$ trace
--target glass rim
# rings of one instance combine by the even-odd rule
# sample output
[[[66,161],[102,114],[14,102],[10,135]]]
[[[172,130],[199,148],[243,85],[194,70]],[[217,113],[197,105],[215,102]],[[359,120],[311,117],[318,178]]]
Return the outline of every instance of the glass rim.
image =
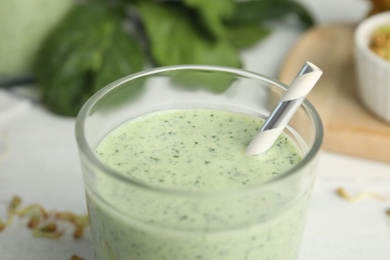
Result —
[[[174,188],[160,187],[155,186],[127,177],[103,163],[96,155],[93,149],[88,144],[84,129],[84,124],[91,110],[96,103],[109,92],[125,83],[138,78],[164,72],[184,70],[197,70],[221,72],[226,72],[251,79],[270,83],[285,91],[288,86],[279,80],[257,73],[249,71],[244,69],[210,65],[175,65],[171,66],[163,66],[141,71],[121,78],[105,86],[90,97],[80,110],[77,116],[75,126],[75,133],[80,155],[86,157],[89,162],[99,169],[105,174],[131,185],[154,192],[184,196],[208,196],[241,194],[254,191],[258,192],[261,189],[266,189],[284,180],[297,174],[316,157],[321,147],[324,135],[322,122],[318,113],[312,104],[306,98],[301,106],[309,117],[314,126],[315,132],[315,139],[312,146],[302,160],[291,168],[275,178],[260,184],[242,188],[225,189],[214,191],[188,191]]]

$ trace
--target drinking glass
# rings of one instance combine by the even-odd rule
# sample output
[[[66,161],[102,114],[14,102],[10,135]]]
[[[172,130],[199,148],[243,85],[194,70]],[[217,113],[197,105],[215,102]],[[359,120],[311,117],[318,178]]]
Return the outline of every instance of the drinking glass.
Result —
[[[200,191],[189,191],[178,188],[157,187],[129,177],[100,161],[96,153],[96,148],[102,140],[114,130],[128,121],[149,113],[174,109],[189,109],[193,108],[216,109],[248,114],[257,117],[266,118],[277,105],[287,86],[277,80],[255,73],[236,68],[196,65],[184,65],[157,68],[134,74],[115,81],[102,89],[89,99],[81,110],[76,121],[76,133],[84,181],[95,255],[96,259],[161,260],[290,260],[297,259],[310,197],[315,179],[316,160],[323,138],[323,129],[318,113],[306,99],[297,111],[284,131],[296,144],[303,155],[303,159],[289,170],[262,184],[240,188]],[[137,156],[129,156],[128,160],[137,160]]]

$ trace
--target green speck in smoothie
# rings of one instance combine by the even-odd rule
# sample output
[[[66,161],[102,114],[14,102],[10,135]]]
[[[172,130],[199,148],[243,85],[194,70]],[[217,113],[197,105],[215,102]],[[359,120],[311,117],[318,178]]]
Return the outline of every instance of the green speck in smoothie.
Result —
[[[182,221],[187,219],[189,217],[186,215],[184,215],[180,217],[179,220]]]

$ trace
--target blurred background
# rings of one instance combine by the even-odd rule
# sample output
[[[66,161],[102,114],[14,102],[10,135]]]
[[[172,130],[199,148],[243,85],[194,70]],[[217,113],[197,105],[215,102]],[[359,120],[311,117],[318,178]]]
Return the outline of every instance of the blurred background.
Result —
[[[386,1],[352,0],[338,1],[334,0],[317,2],[313,0],[268,0],[246,1],[223,0],[217,1],[189,0],[178,1],[164,0],[155,1],[147,0],[61,0],[57,1],[45,0],[2,0],[0,4],[0,33],[2,37],[0,44],[0,86],[8,86],[26,82],[34,82],[39,91],[39,100],[51,111],[60,115],[75,116],[83,103],[95,92],[107,84],[121,77],[150,67],[180,64],[204,64],[240,67],[257,71],[245,59],[245,51],[255,48],[276,31],[275,24],[286,23],[290,25],[290,34],[304,31],[318,24],[327,23],[329,19],[343,21],[359,21],[369,14],[375,5],[380,6],[377,12],[386,10]],[[348,2],[358,2],[358,11],[348,11]],[[324,16],[323,13],[332,13],[332,18]],[[280,50],[271,50],[274,54]],[[269,72],[256,71],[265,74]]]

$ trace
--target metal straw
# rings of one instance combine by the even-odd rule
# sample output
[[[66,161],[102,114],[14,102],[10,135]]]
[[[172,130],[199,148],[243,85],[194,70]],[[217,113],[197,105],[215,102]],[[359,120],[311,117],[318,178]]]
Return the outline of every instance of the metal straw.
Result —
[[[271,147],[282,132],[296,111],[300,106],[308,94],[322,75],[322,70],[310,62],[306,62],[279,102],[279,103],[269,116],[263,125],[259,133],[256,135],[247,148],[246,152],[248,156],[253,156],[261,154],[267,151]]]

